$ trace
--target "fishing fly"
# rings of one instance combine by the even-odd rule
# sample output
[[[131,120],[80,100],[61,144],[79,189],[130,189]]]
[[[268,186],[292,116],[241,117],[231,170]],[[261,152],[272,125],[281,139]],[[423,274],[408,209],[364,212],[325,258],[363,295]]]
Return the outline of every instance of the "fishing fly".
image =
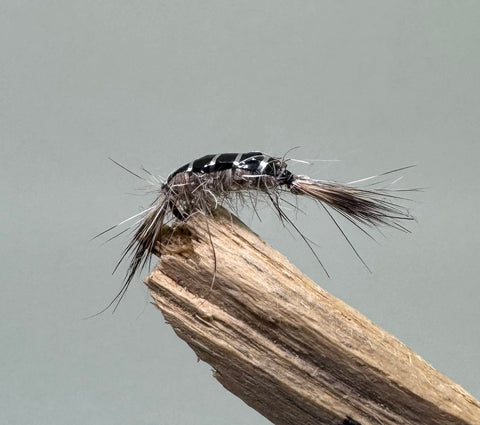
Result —
[[[310,198],[319,203],[327,213],[362,263],[368,267],[333,216],[331,210],[340,214],[369,236],[367,229],[371,227],[387,226],[408,232],[402,222],[414,219],[407,210],[398,203],[404,198],[398,196],[398,191],[387,188],[377,188],[373,185],[361,187],[357,184],[385,175],[395,173],[409,167],[400,168],[389,172],[345,184],[330,181],[314,179],[303,175],[296,175],[287,169],[288,159],[272,156],[259,152],[247,153],[232,153],[210,154],[187,163],[170,174],[166,180],[162,182],[150,174],[158,186],[156,199],[147,209],[112,227],[96,236],[102,235],[126,223],[135,221],[130,227],[114,236],[115,237],[133,227],[135,230],[115,269],[128,257],[130,260],[122,288],[106,309],[115,303],[117,308],[135,274],[144,267],[153,254],[156,241],[162,240],[165,225],[171,222],[182,223],[195,214],[210,215],[218,205],[226,204],[232,206],[250,199],[255,210],[257,196],[262,195],[268,201],[282,221],[292,226],[305,242],[319,263],[328,275],[326,270],[312,246],[311,242],[297,227],[282,208],[282,201],[292,204],[284,199],[284,195],[288,194]],[[121,167],[138,177],[143,178],[117,163]]]

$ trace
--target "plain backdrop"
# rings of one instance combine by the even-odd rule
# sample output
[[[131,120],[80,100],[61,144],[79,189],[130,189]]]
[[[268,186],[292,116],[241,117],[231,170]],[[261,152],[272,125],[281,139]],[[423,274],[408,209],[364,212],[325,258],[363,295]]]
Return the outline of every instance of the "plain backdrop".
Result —
[[[343,221],[342,226],[372,270],[369,274],[320,207],[304,201],[296,223],[318,246],[317,251],[332,276],[328,280],[302,240],[284,228],[268,208],[261,209],[262,223],[246,209],[240,217],[319,284],[379,324],[476,397],[480,398],[480,263],[479,259],[480,61],[480,3],[473,1],[158,1],[1,1],[0,6],[0,177],[1,192],[0,299],[0,422],[4,424],[90,424],[233,425],[270,423],[214,381],[209,365],[199,363],[191,350],[175,334],[152,304],[139,275],[114,315],[110,311],[90,320],[83,319],[105,307],[121,286],[125,265],[114,275],[110,274],[128,239],[90,239],[98,232],[140,211],[154,199],[143,183],[108,160],[109,156],[139,173],[142,167],[162,177],[190,160],[208,153],[261,150],[279,157],[292,147],[301,146],[288,156],[315,161],[311,164],[291,163],[291,170],[319,178],[349,181],[410,164],[418,166],[405,172],[399,187],[424,187],[408,205],[417,220],[407,233],[386,230],[373,242]]]

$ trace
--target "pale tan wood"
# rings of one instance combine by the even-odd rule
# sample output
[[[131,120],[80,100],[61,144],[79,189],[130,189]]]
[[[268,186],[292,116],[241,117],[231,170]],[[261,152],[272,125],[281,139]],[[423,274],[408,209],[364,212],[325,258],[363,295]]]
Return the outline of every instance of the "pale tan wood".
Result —
[[[210,364],[215,370],[214,376],[229,390],[274,423],[280,425],[337,425],[344,424],[379,425],[480,425],[480,404],[461,387],[434,369],[414,352],[355,310],[325,291],[303,274],[283,256],[268,245],[236,218],[223,209],[212,218],[197,215],[184,224],[160,246],[161,260],[147,280],[154,302],[180,338],[186,341],[200,359]]]

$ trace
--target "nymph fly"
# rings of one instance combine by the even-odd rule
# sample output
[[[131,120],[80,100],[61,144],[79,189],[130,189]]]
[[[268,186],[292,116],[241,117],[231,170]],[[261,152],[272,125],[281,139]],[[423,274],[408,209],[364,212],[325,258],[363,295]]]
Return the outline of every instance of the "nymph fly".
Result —
[[[120,301],[137,271],[141,269],[152,255],[156,241],[161,240],[163,225],[172,221],[179,223],[186,220],[195,213],[210,214],[218,205],[229,204],[233,205],[235,200],[255,199],[260,194],[268,201],[282,220],[293,226],[307,244],[319,262],[323,266],[311,245],[308,238],[302,234],[281,207],[282,196],[288,193],[293,195],[311,198],[323,207],[362,262],[363,261],[334,218],[329,208],[337,212],[366,233],[366,227],[390,226],[402,230],[406,230],[401,222],[413,219],[406,209],[398,205],[400,199],[393,190],[375,188],[371,186],[362,188],[356,184],[372,178],[364,179],[347,184],[314,179],[301,175],[295,175],[287,169],[287,160],[258,152],[228,153],[206,155],[190,162],[175,170],[160,186],[157,197],[147,209],[120,224],[136,219],[135,231],[118,264],[129,256],[130,261],[122,289],[109,306]],[[100,234],[104,234],[120,225],[116,225]],[[396,173],[404,168],[382,174]]]

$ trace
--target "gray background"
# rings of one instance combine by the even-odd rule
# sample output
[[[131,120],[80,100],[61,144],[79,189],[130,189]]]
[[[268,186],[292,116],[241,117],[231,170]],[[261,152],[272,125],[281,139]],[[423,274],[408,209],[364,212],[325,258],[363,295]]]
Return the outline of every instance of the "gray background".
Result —
[[[150,1],[4,1],[0,1],[0,176],[2,200],[1,219],[0,423],[8,424],[267,424],[266,420],[217,384],[207,364],[197,363],[192,351],[177,337],[149,301],[146,289],[138,277],[115,315],[108,313],[87,321],[82,319],[106,306],[119,288],[125,267],[112,277],[111,271],[127,240],[121,238],[102,246],[102,240],[89,241],[93,235],[135,213],[153,199],[137,190],[139,182],[106,159],[110,156],[137,171],[143,166],[163,177],[182,164],[207,153],[259,149],[279,156],[293,146],[302,146],[290,155],[302,159],[341,159],[337,162],[316,162],[310,166],[292,164],[293,170],[316,177],[349,180],[413,163],[419,166],[405,173],[404,187],[426,187],[411,206],[417,220],[410,235],[387,230],[376,245],[346,224],[345,229],[374,272],[368,274],[319,207],[303,202],[308,216],[299,216],[297,224],[315,241],[332,278],[328,280],[302,241],[284,229],[267,208],[260,223],[245,210],[241,218],[322,286],[351,305],[411,347],[434,366],[480,398],[480,377],[478,219],[480,76],[480,4],[475,1],[373,1],[353,2],[321,1],[172,2]]]

